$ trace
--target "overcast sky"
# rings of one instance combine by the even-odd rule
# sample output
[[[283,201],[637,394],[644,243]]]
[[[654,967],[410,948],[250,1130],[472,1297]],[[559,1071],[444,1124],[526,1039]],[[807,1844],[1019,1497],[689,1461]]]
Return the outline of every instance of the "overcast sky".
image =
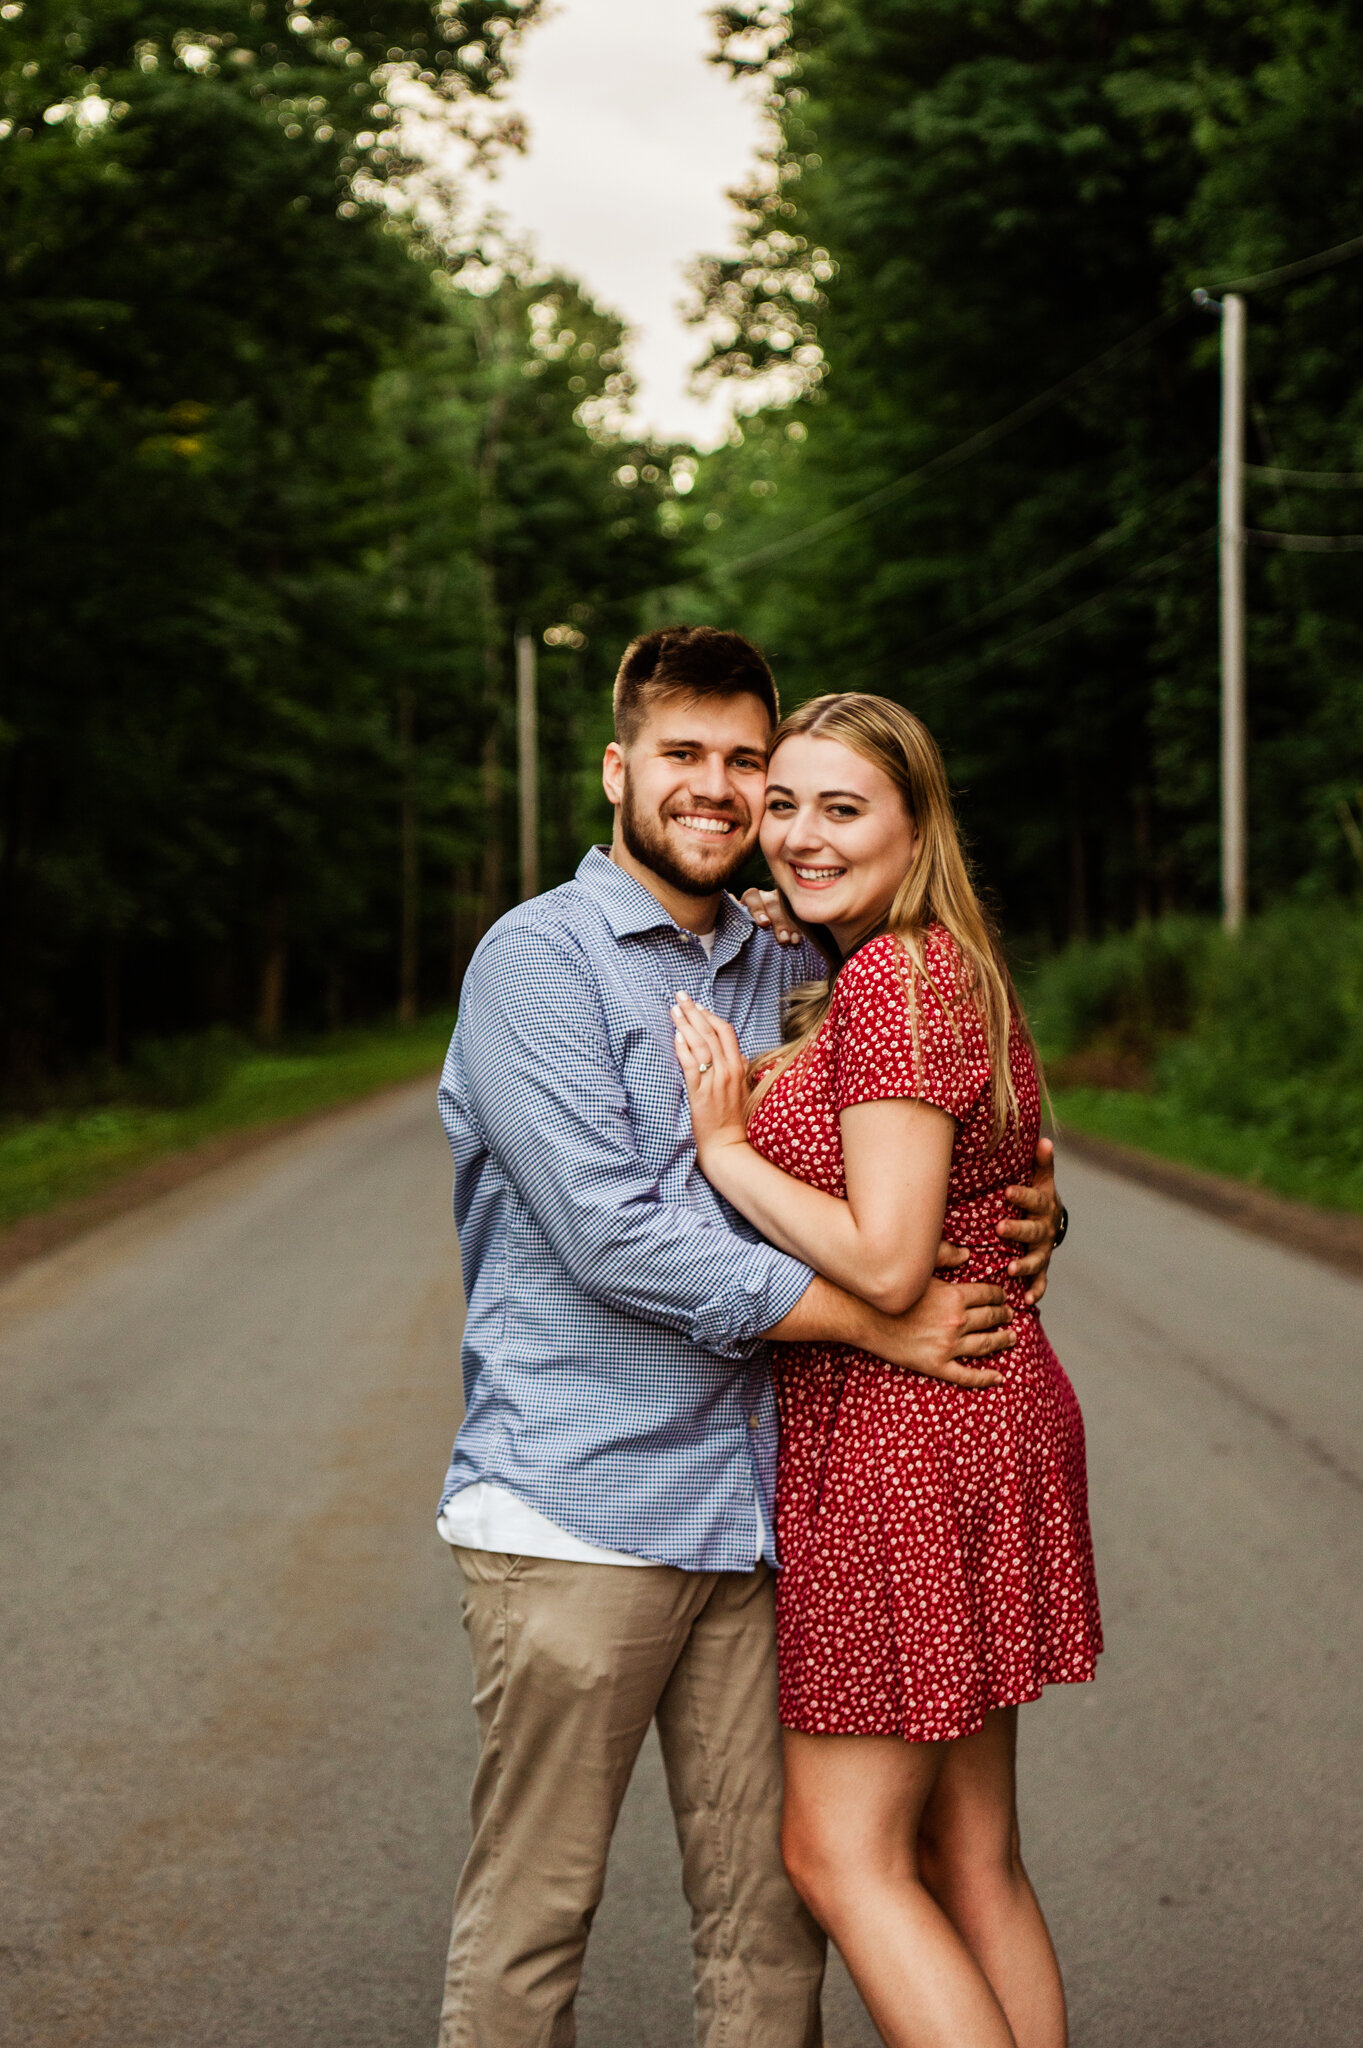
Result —
[[[705,58],[713,42],[705,0],[554,0],[548,18],[525,35],[506,100],[526,116],[530,135],[528,156],[507,158],[486,193],[512,229],[526,232],[543,261],[578,278],[600,303],[626,318],[633,332],[630,360],[641,385],[635,421],[664,436],[714,444],[728,420],[724,395],[701,401],[686,394],[687,372],[704,346],[698,331],[685,326],[678,312],[687,262],[699,253],[733,248],[734,218],[724,192],[746,180],[761,142],[762,122],[754,87],[736,84]]]

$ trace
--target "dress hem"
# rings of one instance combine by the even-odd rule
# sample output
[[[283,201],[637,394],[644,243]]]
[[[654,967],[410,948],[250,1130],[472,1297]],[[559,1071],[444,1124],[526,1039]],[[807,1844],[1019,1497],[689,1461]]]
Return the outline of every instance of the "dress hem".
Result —
[[[965,1719],[961,1725],[948,1731],[931,1734],[912,1732],[903,1725],[868,1727],[822,1726],[810,1727],[780,1714],[780,1725],[784,1729],[809,1735],[894,1737],[912,1743],[922,1743],[960,1740],[980,1732],[989,1713],[1009,1707],[1034,1703],[1050,1686],[1094,1683],[1096,1675],[1096,1662],[1087,1670],[1054,1676],[1041,1681],[1035,1688],[990,1700],[987,1706]]]

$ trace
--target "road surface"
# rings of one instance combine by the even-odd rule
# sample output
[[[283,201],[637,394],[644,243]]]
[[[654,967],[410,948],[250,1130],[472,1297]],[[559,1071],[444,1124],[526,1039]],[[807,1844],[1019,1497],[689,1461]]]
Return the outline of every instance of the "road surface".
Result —
[[[430,2048],[473,1744],[452,1571],[431,1522],[454,1421],[460,1297],[448,1208],[449,1161],[425,1084],[318,1124],[20,1271],[0,1291],[4,1692],[0,1728],[0,2041],[39,2048]],[[1097,1686],[1055,1692],[1025,1716],[1027,1843],[1070,1982],[1076,2048],[1353,2048],[1360,2037],[1363,1735],[1363,1286],[1087,1167],[1068,1162],[1062,1178],[1076,1221],[1047,1304],[1047,1322],[1084,1400],[1109,1647]],[[684,1919],[657,1756],[649,1752],[629,1797],[580,2002],[582,2048],[683,2048],[689,2037]],[[844,1978],[833,1977],[828,1998],[830,2048],[868,2048],[875,2038]]]

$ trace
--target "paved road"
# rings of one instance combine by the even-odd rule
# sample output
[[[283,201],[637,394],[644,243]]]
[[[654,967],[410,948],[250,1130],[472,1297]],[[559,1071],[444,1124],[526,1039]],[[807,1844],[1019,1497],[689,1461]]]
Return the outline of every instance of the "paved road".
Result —
[[[447,1212],[448,1161],[424,1086],[312,1128],[22,1271],[0,1291],[4,1694],[0,1725],[0,2041],[45,2048],[429,2048],[472,1748],[451,1568],[431,1530],[431,1507],[456,1414],[454,1360],[460,1301]],[[1028,1841],[1071,1982],[1077,2048],[1353,2048],[1358,2040],[1363,1522],[1363,1287],[1075,1163],[1063,1177],[1077,1220],[1047,1310],[1088,1412],[1100,1560],[1111,1643],[1098,1686],[1053,1694],[1026,1717]],[[683,2048],[688,2038],[684,1925],[656,1756],[631,1791],[582,1995],[582,2048]],[[874,2037],[843,1979],[829,1994],[830,2048],[869,2048]]]

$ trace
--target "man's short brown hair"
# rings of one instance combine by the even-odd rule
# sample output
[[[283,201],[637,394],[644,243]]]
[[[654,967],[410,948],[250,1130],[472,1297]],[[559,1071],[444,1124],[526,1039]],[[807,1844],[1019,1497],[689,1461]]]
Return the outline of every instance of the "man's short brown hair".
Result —
[[[759,649],[739,634],[708,626],[680,626],[661,628],[636,638],[625,650],[614,685],[614,728],[617,744],[631,745],[653,704],[670,695],[730,698],[746,694],[756,696],[766,709],[773,726],[779,721],[779,701],[772,672]]]

